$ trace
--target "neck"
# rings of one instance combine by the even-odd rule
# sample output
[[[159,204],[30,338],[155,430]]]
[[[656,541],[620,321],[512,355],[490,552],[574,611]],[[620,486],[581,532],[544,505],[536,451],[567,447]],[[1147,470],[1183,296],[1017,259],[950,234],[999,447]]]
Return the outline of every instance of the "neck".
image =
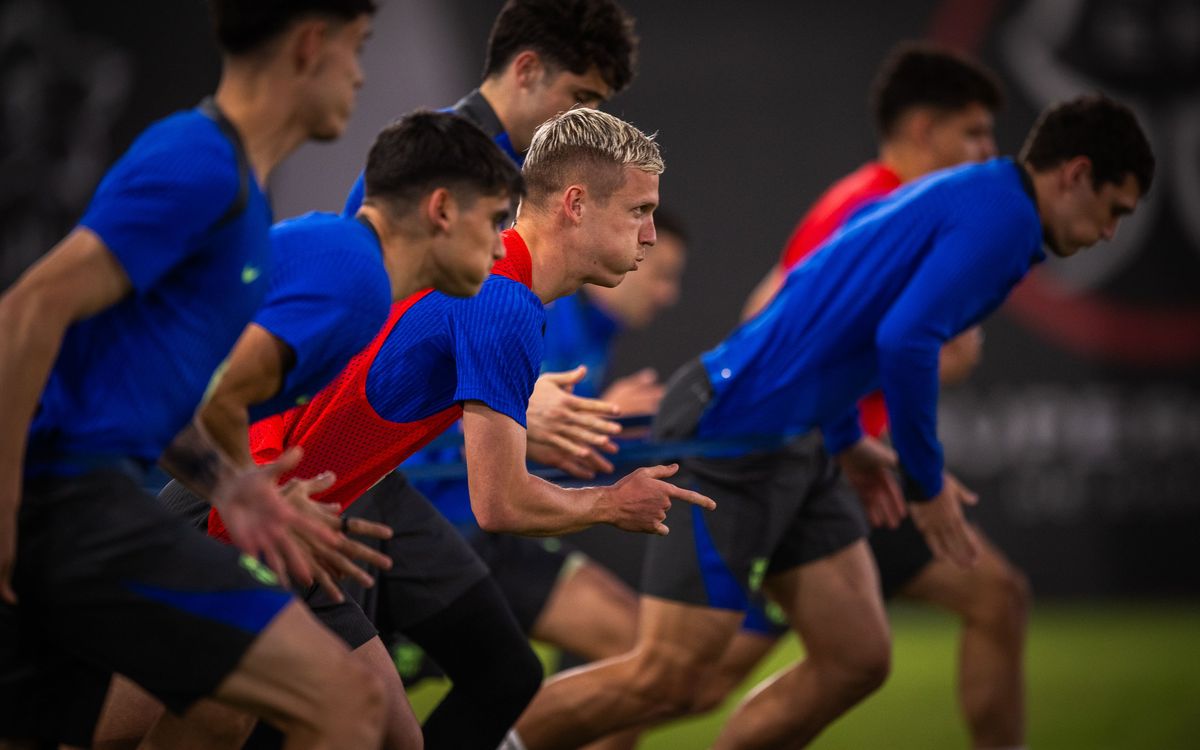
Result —
[[[359,218],[366,220],[375,231],[380,241],[384,264],[389,279],[393,301],[403,299],[431,285],[432,275],[422,262],[426,259],[421,236],[413,227],[407,227],[401,222],[390,221],[378,207],[364,204],[355,215]]]
[[[578,291],[584,281],[571,269],[568,259],[572,254],[564,228],[557,223],[556,218],[534,211],[520,211],[515,228],[529,249],[532,262],[532,290],[544,304]]]
[[[237,130],[243,142],[251,168],[261,185],[265,185],[275,167],[309,138],[308,130],[298,121],[293,110],[294,98],[287,95],[288,85],[279,81],[272,68],[255,67],[252,63],[227,61],[215,97],[216,104]]]
[[[491,77],[484,80],[479,88],[481,94],[492,108],[517,152],[522,154],[529,149],[531,135],[527,137],[520,135],[527,131],[531,134],[534,128],[524,128],[519,121],[519,113],[515,84],[502,77]]]
[[[1049,219],[1053,218],[1052,209],[1049,198],[1053,193],[1057,176],[1054,171],[1038,172],[1034,170],[1026,163],[1020,163],[1019,166],[1029,177],[1033,187],[1035,208],[1042,226],[1043,240],[1049,247],[1057,252],[1058,248],[1053,236],[1048,232]]]
[[[903,141],[884,142],[880,147],[878,161],[891,170],[905,183],[918,178],[931,171],[930,160],[921,149]]]

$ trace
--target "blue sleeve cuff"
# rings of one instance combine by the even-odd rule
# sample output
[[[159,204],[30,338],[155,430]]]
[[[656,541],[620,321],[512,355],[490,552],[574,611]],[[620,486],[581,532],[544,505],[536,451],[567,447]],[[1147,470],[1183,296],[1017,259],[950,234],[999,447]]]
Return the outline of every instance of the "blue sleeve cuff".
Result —
[[[940,493],[943,487],[943,478],[940,471],[935,474],[929,473],[920,478],[909,472],[901,465],[900,470],[903,494],[908,502],[922,503],[930,501]]]
[[[853,408],[833,422],[822,426],[826,450],[831,455],[835,455],[850,447],[859,441],[863,435],[859,421],[859,416],[857,408]]]

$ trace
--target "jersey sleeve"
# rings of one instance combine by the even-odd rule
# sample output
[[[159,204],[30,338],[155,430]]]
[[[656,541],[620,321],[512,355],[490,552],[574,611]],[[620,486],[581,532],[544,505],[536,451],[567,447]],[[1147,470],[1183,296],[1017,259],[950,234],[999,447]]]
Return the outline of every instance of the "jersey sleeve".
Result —
[[[147,131],[109,171],[98,188],[80,224],[96,233],[122,266],[136,291],[143,292],[180,264],[201,244],[196,241],[226,214],[239,192],[239,174],[233,145],[220,134],[216,125],[206,121],[186,128],[164,122]]]
[[[288,263],[281,254],[287,250],[276,246],[280,260],[267,301],[255,316],[255,322],[289,347],[294,355],[294,365],[286,375],[280,395],[288,407],[301,404],[313,396],[348,363],[351,358],[369,344],[386,321],[390,307],[390,287],[382,262],[357,249],[327,247],[316,253],[306,253],[299,262]]]
[[[853,445],[860,440],[863,434],[860,425],[858,406],[854,406],[831,421],[821,426],[827,452],[833,456]]]
[[[476,400],[511,418],[525,428],[528,401],[539,371],[543,347],[544,309],[529,290],[518,282],[498,277],[491,277],[476,304],[459,305],[452,323],[458,383],[453,397],[458,402]]]
[[[348,195],[342,212],[343,216],[351,217],[356,215],[363,202],[365,195],[365,170],[359,174]]]
[[[994,205],[969,219],[941,231],[933,248],[880,323],[876,333],[881,384],[888,407],[891,435],[913,500],[929,500],[942,491],[943,451],[936,433],[936,412],[939,388],[938,355],[942,344],[998,306],[1029,267],[1022,255],[1031,248],[1025,224]]]

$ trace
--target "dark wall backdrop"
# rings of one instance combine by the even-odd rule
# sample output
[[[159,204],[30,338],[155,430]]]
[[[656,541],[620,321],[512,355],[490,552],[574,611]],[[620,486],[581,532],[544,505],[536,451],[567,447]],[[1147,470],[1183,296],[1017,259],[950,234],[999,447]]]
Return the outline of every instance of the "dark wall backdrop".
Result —
[[[1161,162],[1155,190],[1116,240],[1066,264],[1047,263],[988,324],[984,363],[970,384],[944,393],[941,431],[951,465],[984,499],[975,516],[1030,574],[1041,593],[1200,593],[1200,568],[1185,555],[1200,530],[1200,90],[1200,0],[854,0],[838,3],[627,1],[642,39],[640,77],[607,108],[659,136],[667,161],[661,199],[689,223],[693,238],[683,301],[648,330],[629,334],[618,347],[616,374],[652,363],[664,375],[721,338],[734,324],[745,296],[776,256],[798,217],[826,186],[873,155],[873,135],[866,112],[866,90],[880,58],[900,38],[931,37],[983,57],[1007,82],[1011,103],[997,124],[1001,151],[1015,153],[1036,113],[1048,102],[1084,91],[1103,89],[1135,105],[1149,129]],[[103,169],[151,119],[197,100],[214,86],[218,69],[200,0],[92,4],[77,0],[10,0],[0,10],[0,282],[6,285],[76,221]],[[379,125],[415,106],[447,106],[477,83],[487,30],[500,2],[475,0],[391,0],[384,3],[365,60],[368,77],[352,129],[338,145],[305,147],[278,172],[271,185],[278,217],[338,207]],[[638,547],[633,539],[600,531],[582,538],[593,551],[623,550],[614,563],[631,572]]]

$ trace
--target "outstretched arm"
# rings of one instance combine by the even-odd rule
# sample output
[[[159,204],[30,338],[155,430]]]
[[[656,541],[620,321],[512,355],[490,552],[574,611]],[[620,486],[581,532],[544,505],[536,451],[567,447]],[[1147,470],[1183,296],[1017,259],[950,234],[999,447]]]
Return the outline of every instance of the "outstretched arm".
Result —
[[[663,481],[677,471],[677,466],[660,466],[638,469],[610,487],[565,489],[529,474],[525,466],[526,450],[525,430],[510,418],[477,401],[464,403],[463,421],[471,503],[478,522],[484,530],[532,535],[554,535],[578,531],[598,523],[607,523],[629,531],[663,534],[669,532],[663,522],[671,500],[683,500],[711,510],[715,505],[711,499]]]

